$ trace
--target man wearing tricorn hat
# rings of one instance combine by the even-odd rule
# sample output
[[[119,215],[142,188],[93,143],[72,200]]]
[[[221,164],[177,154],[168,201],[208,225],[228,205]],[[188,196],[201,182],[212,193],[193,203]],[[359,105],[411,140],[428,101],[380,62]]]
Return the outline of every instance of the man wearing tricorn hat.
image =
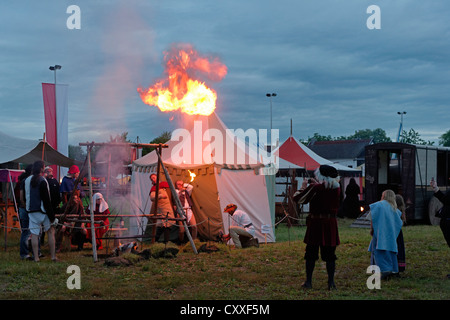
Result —
[[[306,246],[305,258],[306,264],[306,274],[307,278],[302,287],[308,288],[312,288],[312,276],[315,265],[315,261],[319,258],[318,254],[320,249],[322,260],[326,262],[326,267],[328,275],[328,290],[337,289],[334,282],[335,264],[336,257],[335,253],[336,247],[340,243],[336,216],[339,208],[340,198],[340,189],[338,172],[334,167],[327,165],[321,165],[315,172],[316,180],[313,179],[308,186],[308,179],[304,179],[300,190],[294,194],[294,201],[305,204],[310,203],[310,211],[306,221],[307,225],[307,229],[304,239]]]

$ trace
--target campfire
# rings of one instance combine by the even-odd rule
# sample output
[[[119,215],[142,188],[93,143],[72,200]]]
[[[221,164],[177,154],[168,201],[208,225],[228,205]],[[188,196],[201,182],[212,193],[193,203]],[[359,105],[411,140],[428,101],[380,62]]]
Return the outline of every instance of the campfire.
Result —
[[[196,176],[196,174],[192,172],[189,170],[188,170],[191,180],[190,178],[190,182],[193,182]]]
[[[147,89],[143,88],[137,89],[143,102],[149,105],[158,107],[163,112],[171,112],[180,111],[183,113],[191,115],[209,115],[215,110],[216,106],[217,95],[215,91],[207,86],[204,82],[200,81],[201,78],[206,78],[213,81],[219,81],[223,79],[227,73],[227,67],[217,58],[203,56],[198,53],[192,46],[188,45],[175,45],[169,51],[165,52],[164,60],[165,64],[165,78],[159,80]]]

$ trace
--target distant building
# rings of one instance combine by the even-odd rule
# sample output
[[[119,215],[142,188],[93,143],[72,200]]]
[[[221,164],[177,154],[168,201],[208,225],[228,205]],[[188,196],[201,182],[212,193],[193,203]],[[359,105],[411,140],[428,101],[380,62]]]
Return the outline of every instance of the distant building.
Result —
[[[351,168],[357,168],[365,162],[365,146],[373,144],[373,139],[358,139],[356,140],[346,140],[324,141],[317,141],[313,140],[308,144],[308,148],[309,148],[317,154],[335,163]]]

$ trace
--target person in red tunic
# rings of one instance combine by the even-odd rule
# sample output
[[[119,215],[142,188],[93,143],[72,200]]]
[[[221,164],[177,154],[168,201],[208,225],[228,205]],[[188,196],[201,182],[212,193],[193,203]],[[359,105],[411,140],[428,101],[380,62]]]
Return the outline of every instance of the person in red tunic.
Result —
[[[100,221],[100,224],[95,224],[95,234],[97,249],[99,250],[103,249],[102,245],[102,241],[101,239],[106,232],[108,231],[109,227],[109,222],[108,217],[110,213],[108,204],[104,199],[101,193],[95,193],[93,196],[93,203],[95,207],[94,214],[94,221]],[[92,233],[90,229],[91,225],[90,223],[86,223],[87,235],[87,239],[92,242]],[[89,216],[91,212],[91,204],[85,211]]]
[[[304,179],[301,189],[294,194],[294,200],[302,204],[310,203],[309,214],[306,221],[307,227],[304,239],[304,243],[306,243],[305,257],[306,265],[306,274],[307,278],[305,282],[302,286],[306,288],[312,288],[312,276],[315,265],[315,261],[319,258],[318,254],[320,249],[322,260],[326,262],[326,267],[328,275],[328,290],[337,289],[334,280],[336,255],[335,254],[336,246],[340,244],[337,221],[336,218],[340,203],[340,189],[338,172],[334,167],[327,165],[321,165],[315,172],[316,180],[312,179],[308,186],[308,180]]]

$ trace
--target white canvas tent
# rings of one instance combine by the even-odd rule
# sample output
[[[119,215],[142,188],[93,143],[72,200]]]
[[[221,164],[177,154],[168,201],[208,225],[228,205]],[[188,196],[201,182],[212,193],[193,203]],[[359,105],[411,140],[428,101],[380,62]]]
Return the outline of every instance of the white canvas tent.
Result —
[[[275,242],[274,229],[274,176],[268,176],[260,174],[260,170],[264,165],[258,159],[258,150],[245,143],[234,134],[233,130],[228,129],[215,113],[208,116],[190,116],[182,128],[175,130],[172,134],[172,138],[167,144],[169,148],[162,149],[162,160],[171,177],[172,181],[181,180],[191,183],[194,187],[193,196],[194,210],[198,226],[199,235],[203,238],[215,239],[220,230],[227,234],[230,223],[229,215],[222,211],[228,203],[235,203],[242,210],[248,213],[255,227],[257,237],[260,241]],[[156,172],[158,159],[155,150],[145,156],[133,162],[132,175],[132,196],[141,213],[149,213],[151,205],[149,194],[151,183],[149,179],[150,173]],[[142,218],[134,227],[135,234],[142,234],[147,218]],[[268,226],[269,233],[262,233],[263,226]],[[194,181],[190,182],[190,172],[196,175]],[[160,171],[161,182],[165,180],[164,174]]]

